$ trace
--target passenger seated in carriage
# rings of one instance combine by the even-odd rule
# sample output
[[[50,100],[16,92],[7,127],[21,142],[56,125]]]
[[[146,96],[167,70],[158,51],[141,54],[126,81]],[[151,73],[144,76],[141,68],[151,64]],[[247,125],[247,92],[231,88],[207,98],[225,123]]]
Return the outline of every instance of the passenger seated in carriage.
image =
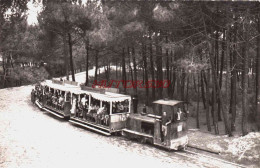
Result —
[[[77,103],[77,99],[74,95],[73,98],[72,106],[71,110],[70,110],[72,115],[75,117],[76,117]]]
[[[97,113],[98,109],[100,108],[99,105],[95,104],[93,108],[93,110],[94,108],[93,113]]]
[[[41,103],[42,101],[43,93],[43,89],[41,85],[38,89],[37,94],[38,99]]]
[[[85,96],[81,99],[81,103],[83,107],[83,108],[87,108],[87,101],[88,103],[87,95],[83,95]]]
[[[70,102],[71,100],[71,93],[69,91],[66,95],[66,99],[65,100],[66,102]]]
[[[104,106],[99,108],[97,111],[97,123],[100,124],[101,124],[102,116],[105,108],[105,104]]]
[[[58,106],[59,110],[63,110],[64,108],[64,96],[61,94],[58,100]]]
[[[47,91],[49,91],[47,86],[44,87],[44,92],[47,93],[49,92]]]
[[[51,92],[47,92],[47,96],[46,94],[47,98],[47,105],[51,106],[50,105],[52,104],[51,100],[52,102],[52,93]]]
[[[112,103],[112,113],[115,113],[117,109],[116,104],[114,103]]]
[[[80,100],[79,102],[78,100],[77,105],[77,116],[79,117],[83,117],[83,112],[84,108]]]
[[[96,123],[97,121],[97,112],[99,108],[99,106],[95,104],[94,107],[94,109],[92,115],[94,118]]]
[[[92,102],[89,107],[89,111],[88,114],[93,116],[93,114],[97,112],[97,105],[93,105]]]
[[[58,100],[58,96],[57,92],[55,92],[52,97],[52,106],[56,108],[57,108]]]
[[[83,99],[82,97],[79,103],[80,105],[79,104],[79,109],[80,109],[82,113],[82,117],[85,118],[86,118],[86,115],[88,111],[88,105],[87,101],[88,103],[87,95],[84,95]]]
[[[106,125],[108,125],[108,120],[109,118],[107,105],[105,103],[104,106],[103,110],[101,114],[101,124]]]
[[[129,104],[128,100],[125,100],[124,103],[124,112],[130,111],[129,110]]]
[[[94,109],[94,107],[92,103],[91,103],[89,107],[89,109],[88,114],[89,114],[93,113]]]
[[[34,93],[36,99],[40,99],[39,98],[40,93],[39,88],[40,90],[39,86],[35,86]]]
[[[124,112],[124,107],[121,102],[117,105],[117,112]]]
[[[105,116],[106,114],[107,116],[107,107],[105,103],[104,106],[98,109],[97,112],[97,123],[100,124],[104,124]]]

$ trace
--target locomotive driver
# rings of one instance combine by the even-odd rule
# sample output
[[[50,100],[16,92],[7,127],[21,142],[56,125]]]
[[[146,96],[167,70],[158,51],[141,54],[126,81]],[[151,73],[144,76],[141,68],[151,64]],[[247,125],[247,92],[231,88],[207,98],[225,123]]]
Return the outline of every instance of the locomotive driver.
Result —
[[[163,134],[162,138],[162,142],[164,142],[165,138],[167,135],[167,125],[170,124],[171,120],[170,122],[169,119],[167,117],[166,112],[163,112],[162,121],[162,136]]]

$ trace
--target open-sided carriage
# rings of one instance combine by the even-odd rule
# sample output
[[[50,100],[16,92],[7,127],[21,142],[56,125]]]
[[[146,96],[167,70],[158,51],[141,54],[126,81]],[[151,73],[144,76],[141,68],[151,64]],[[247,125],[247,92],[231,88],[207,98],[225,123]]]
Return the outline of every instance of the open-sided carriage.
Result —
[[[172,149],[176,150],[181,149],[186,147],[188,143],[187,130],[186,121],[187,117],[183,102],[174,100],[165,100],[161,99],[153,102],[157,108],[156,112],[148,114],[132,114],[128,117],[125,130],[123,128],[123,135],[131,139],[136,139],[156,145],[170,150]]]
[[[129,115],[131,107],[131,96],[115,93],[119,90],[114,90],[114,92],[110,91],[114,89],[105,89],[86,87],[81,87],[76,83],[69,81],[47,80],[40,85],[42,93],[42,99],[39,99],[32,96],[32,102],[36,98],[35,102],[37,106],[41,109],[61,118],[70,119],[69,121],[72,123],[83,126],[90,129],[101,133],[105,135],[110,135],[113,133],[120,132],[125,126],[126,120]],[[34,89],[31,94],[34,95]]]
[[[69,121],[73,123],[90,129],[96,131],[105,135],[110,135],[113,133],[120,132],[125,126],[126,120],[129,115],[130,111],[131,103],[131,96],[110,92],[104,89],[86,87],[82,87],[82,90],[77,90],[71,91],[73,92],[72,101],[71,116]]]
[[[45,82],[41,83],[42,91],[42,101],[35,101],[38,106],[38,107],[52,114],[61,118],[64,118],[69,119],[72,100],[71,98],[72,96],[72,90],[76,90],[81,88],[77,85],[77,83],[72,84],[71,82],[52,80],[46,80]]]

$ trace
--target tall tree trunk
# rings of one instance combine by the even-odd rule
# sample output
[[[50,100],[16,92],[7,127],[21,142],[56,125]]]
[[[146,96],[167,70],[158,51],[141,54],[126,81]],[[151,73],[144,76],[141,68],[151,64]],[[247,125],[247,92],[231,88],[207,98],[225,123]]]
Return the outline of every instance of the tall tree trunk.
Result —
[[[173,56],[173,52],[171,49],[170,56],[170,80],[169,78],[170,82],[171,82],[169,88],[170,86],[170,98],[173,98],[174,88],[175,81],[174,76],[174,70],[173,63],[174,59]]]
[[[137,82],[137,70],[135,56],[135,49],[133,45],[132,49],[132,53],[133,63],[134,68],[133,66],[134,72],[134,81]],[[137,87],[138,86],[134,87],[134,90],[136,96],[137,94]]]
[[[71,68],[72,81],[75,81],[74,67],[73,58],[72,48],[71,35],[72,34],[68,33],[68,41],[69,47],[70,61],[70,70]]]
[[[167,47],[166,52],[166,80],[169,80],[170,78],[169,63],[169,52]],[[168,97],[172,96],[171,95],[171,86],[170,86],[166,89],[168,89]],[[168,35],[166,35],[166,43],[168,43]]]
[[[238,48],[236,43],[237,41],[237,27],[238,27],[236,22],[237,18],[235,18],[235,22],[233,30],[233,42],[231,58],[230,57],[231,63],[231,90],[230,105],[230,109],[232,116],[232,121],[231,130],[235,131],[235,127],[236,111],[236,105],[237,101],[236,100],[237,76],[237,50]]]
[[[256,115],[257,120],[256,120],[258,124],[258,131],[260,131],[260,36],[258,36],[257,39],[257,48],[256,65],[256,83],[255,81],[256,85]],[[258,28],[258,34],[260,34],[260,11],[258,14],[258,25],[257,30]],[[258,6],[260,6],[259,4],[258,2]]]
[[[106,81],[106,84],[109,85],[110,77],[110,62],[109,61],[105,67],[104,65],[105,74],[107,83]]]
[[[186,73],[184,69],[182,70],[181,79],[181,86],[180,84],[181,92],[181,100],[184,101],[185,101],[185,83]]]
[[[201,71],[200,75],[201,73],[201,79],[200,77],[201,81],[200,80],[201,84],[201,95],[203,103],[203,106],[205,110],[206,108],[206,103],[205,92],[204,87],[205,89],[204,85],[202,71]]]
[[[189,101],[189,84],[190,78],[190,74],[188,71],[187,75],[187,79],[186,90],[186,98],[185,98],[188,103]]]
[[[215,66],[216,70],[217,78],[219,77],[219,45],[218,41],[219,39],[219,32],[217,27],[216,37],[215,44]],[[218,121],[222,121],[221,116],[220,105],[220,101],[218,96],[216,94],[216,101],[218,105],[219,106],[215,106],[217,107],[215,110],[217,114],[217,119]],[[217,80],[216,82],[218,82]]]
[[[66,75],[66,79],[69,80],[69,76],[68,65],[68,55],[67,40],[67,35],[65,32],[63,35],[63,52],[64,56],[62,57],[64,57],[65,69]]]
[[[231,78],[231,71],[230,66],[231,61],[230,59],[232,54],[231,53],[230,47],[231,37],[232,37],[230,31],[230,27],[228,27],[226,34],[226,55],[225,53],[226,57],[226,102],[228,102],[230,100],[231,96],[231,85],[230,85],[231,83],[229,82]],[[235,123],[235,115],[232,114],[231,119],[231,132],[234,131],[235,125],[234,127]],[[230,104],[228,103],[226,103],[226,108],[229,113],[231,113]]]
[[[150,47],[150,69],[152,80],[153,82],[155,80],[154,69],[153,53],[152,41],[151,36],[150,34],[149,38],[150,42],[149,46],[150,45],[149,49]],[[156,88],[152,87],[152,101],[155,100],[155,89]]]
[[[190,78],[190,74],[188,71],[187,75],[187,79],[186,92],[186,97],[187,107],[187,111],[189,111],[189,101],[190,103],[189,94],[189,90]]]
[[[215,58],[213,56],[213,50],[211,47],[209,55],[211,67],[212,86],[212,105],[211,112],[213,120],[214,127],[215,131],[216,136],[217,135],[219,134],[218,123],[218,116],[216,108],[217,93],[216,90],[216,81],[218,80],[215,80],[216,78],[214,74],[218,73],[214,71],[216,71],[216,67],[215,62],[216,64]],[[212,45],[210,44],[209,44],[210,46]]]
[[[176,83],[176,95],[177,99],[182,100],[182,89],[181,85],[182,77],[182,70],[179,72],[177,72]]]
[[[248,87],[248,46],[249,48],[248,43],[249,43],[248,38],[248,33],[247,24],[249,23],[244,23],[246,24],[244,27],[244,38],[245,40],[243,48],[243,64],[242,81],[242,90],[243,88],[242,95],[242,133],[243,135],[247,135],[248,133],[248,122],[247,124],[248,116],[248,93],[247,95]],[[246,22],[247,20],[249,18],[246,18]]]
[[[2,59],[3,60],[2,64],[3,70],[3,88],[7,87],[6,86],[6,76],[7,72],[6,74],[7,68],[6,67],[4,53]]]
[[[220,65],[219,80],[219,86],[221,90],[222,87],[222,81],[223,71],[224,65],[225,49],[225,42],[226,34],[224,29],[223,31],[223,38],[222,45],[221,60]],[[218,101],[218,120],[221,121],[222,121],[221,114],[221,110],[220,112],[221,106],[219,98]]]
[[[173,68],[172,79],[171,83],[172,89],[171,88],[172,92],[172,96],[170,97],[173,97],[175,91],[176,83],[177,82],[176,79],[177,79],[176,76],[175,68]]]
[[[163,79],[162,63],[162,48],[163,47],[159,46],[159,38],[157,35],[156,40],[156,54],[157,70],[157,80],[161,82]],[[163,88],[161,87],[157,89],[158,91],[158,98],[156,99],[161,99],[163,96]]]
[[[118,78],[118,63],[116,59],[115,63],[116,69],[116,81]]]
[[[210,116],[209,100],[210,99],[209,84],[209,80],[207,79],[210,79],[206,77],[205,72],[206,71],[202,70],[202,73],[205,84],[206,92],[206,114],[207,128],[210,133],[211,131]],[[209,75],[209,72],[208,73]]]
[[[206,109],[206,103],[205,92],[204,87],[203,76],[203,72],[202,71],[204,71],[203,69],[201,72],[200,75],[201,73],[201,92],[202,98],[204,109]],[[200,59],[202,62],[202,51],[200,54]]]
[[[127,49],[127,53],[129,61],[129,68],[131,76],[131,80],[133,81],[134,80],[132,67],[131,62],[130,48],[129,46]]]
[[[157,80],[160,82],[162,82],[163,78],[162,61],[162,48],[159,44],[159,38],[161,37],[156,36],[155,38],[156,52],[156,56],[157,72]],[[163,88],[161,87],[157,89],[157,99],[161,99],[163,96]],[[162,110],[162,105],[159,105],[158,110],[160,113]],[[161,115],[163,114],[158,114]],[[156,33],[157,35],[157,32]]]
[[[219,98],[221,102],[220,101],[221,106],[221,110],[224,120],[225,128],[226,132],[230,137],[231,135],[231,131],[229,125],[227,114],[224,110],[223,104],[222,101],[223,101],[222,97],[222,93],[220,89],[219,85],[217,81],[217,72],[216,72],[212,56],[210,53],[210,59],[212,71],[213,80],[213,83],[216,83],[212,85],[216,88],[215,89],[216,92],[214,93],[217,93]]]
[[[126,82],[126,74],[125,59],[125,48],[123,48],[122,51],[122,81],[125,82]],[[122,87],[124,88],[124,93],[126,93],[126,87]]]
[[[86,55],[85,61],[86,69],[85,67],[86,73],[85,87],[86,86],[88,86],[88,75],[89,63],[88,59],[89,61],[89,41],[87,41],[89,40],[85,41],[85,45]]]
[[[94,80],[97,81],[97,72],[99,67],[98,66],[98,52],[100,51],[96,50],[95,53],[96,51],[95,56],[95,73]]]
[[[196,80],[194,74],[193,76],[193,84],[195,93],[197,93]]]
[[[148,84],[148,78],[147,65],[146,50],[146,44],[144,43],[143,42],[142,47],[143,62],[144,68],[144,79],[145,79],[144,81],[145,85]],[[148,104],[149,98],[149,89],[150,88],[146,87],[146,104]]]
[[[197,103],[196,118],[196,122],[197,128],[200,128],[199,117],[199,109],[200,95],[199,87],[200,85],[200,76],[198,73],[198,82],[197,87],[198,85],[197,99]]]

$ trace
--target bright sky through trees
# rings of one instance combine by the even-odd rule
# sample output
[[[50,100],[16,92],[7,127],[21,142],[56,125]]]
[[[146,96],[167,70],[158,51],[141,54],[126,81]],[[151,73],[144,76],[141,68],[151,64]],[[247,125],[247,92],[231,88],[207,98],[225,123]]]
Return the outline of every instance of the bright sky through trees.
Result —
[[[41,13],[42,8],[42,4],[40,1],[39,3],[37,2],[33,3],[32,0],[30,0],[27,5],[28,9],[27,14],[28,12],[28,16],[27,21],[29,25],[38,24],[37,16],[40,11]]]
[[[27,5],[28,9],[27,14],[28,12],[28,16],[27,21],[29,25],[39,24],[38,23],[37,17],[38,13],[40,13],[42,11],[42,7],[43,7],[41,0],[37,1],[33,3],[33,0],[30,0]],[[88,1],[86,0],[82,0],[82,3],[84,4]]]

